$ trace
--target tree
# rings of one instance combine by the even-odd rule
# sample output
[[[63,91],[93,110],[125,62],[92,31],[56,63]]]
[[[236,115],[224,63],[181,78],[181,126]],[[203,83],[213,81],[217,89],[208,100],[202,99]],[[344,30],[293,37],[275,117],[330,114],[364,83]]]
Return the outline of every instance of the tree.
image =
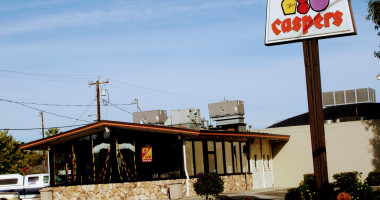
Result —
[[[22,169],[33,167],[41,164],[44,158],[42,153],[40,152],[23,151],[19,149],[20,141],[16,141],[13,136],[8,134],[8,130],[4,131],[0,131],[0,174],[22,174],[26,173]]]
[[[24,160],[25,156],[24,151],[23,153],[20,149],[19,150],[20,142],[15,140],[12,135],[8,135],[8,130],[4,130],[6,131],[0,131],[0,174],[6,174],[23,173],[21,169],[21,168],[25,166]]]
[[[380,0],[368,0],[368,14],[366,17],[366,19],[372,21],[375,25],[374,27],[376,31],[379,30],[378,35],[379,37],[380,35],[380,29],[379,31],[380,25]],[[374,55],[375,57],[380,59],[380,51],[374,51]]]
[[[58,128],[50,128],[46,131],[45,132],[46,137],[48,137],[59,134],[60,133],[60,129]]]

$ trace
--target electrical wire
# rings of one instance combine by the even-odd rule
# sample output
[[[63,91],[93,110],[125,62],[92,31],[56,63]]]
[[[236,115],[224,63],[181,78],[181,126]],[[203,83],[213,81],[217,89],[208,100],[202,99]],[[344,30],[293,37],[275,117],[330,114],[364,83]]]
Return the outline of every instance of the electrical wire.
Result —
[[[7,101],[7,102],[11,101],[13,103],[17,103],[33,105],[50,106],[55,106],[60,107],[58,106],[65,107],[85,107],[89,106],[89,105],[81,104],[57,104],[41,103],[29,102],[19,101],[15,101],[7,99],[0,99],[0,101]],[[135,104],[133,101],[132,103],[126,104],[113,104],[115,105],[119,105],[124,106],[129,105],[133,105]],[[92,106],[97,106],[95,105],[91,105]]]
[[[113,106],[118,109],[130,114],[133,115],[133,113],[119,107],[109,102],[106,102],[109,104]]]
[[[10,70],[0,69],[0,72],[10,73],[13,74],[17,74],[31,76],[40,77],[51,78],[55,78],[68,79],[66,78],[81,80],[86,80],[90,77],[94,77],[93,76],[83,75],[64,75],[48,74],[30,73],[26,72],[22,72]]]
[[[57,114],[47,111],[36,108],[26,105],[25,104],[13,101],[4,99],[1,100],[4,101],[17,104],[31,109],[44,112],[45,113],[53,115],[59,117],[70,119],[78,121],[86,122],[90,122],[90,121],[78,119],[71,117],[61,115]]]
[[[15,131],[33,130],[40,130],[43,128],[41,127],[39,128],[8,128],[0,129],[0,131],[4,131],[8,130]],[[89,125],[87,124],[81,124],[77,125],[63,126],[56,127],[58,126],[52,127],[46,127],[43,129],[58,128],[66,128],[75,127]]]
[[[190,99],[188,98],[195,99],[201,101],[215,101],[220,98],[216,98],[211,96],[206,96],[188,95],[182,94],[160,90],[150,88],[137,85],[124,82],[119,80],[113,79],[108,79],[118,83],[140,89],[145,90],[145,92],[134,90],[131,91],[134,91],[143,93],[152,94],[158,96],[166,97],[170,98],[185,99]],[[120,87],[118,87],[126,90],[130,90],[125,88]],[[118,86],[114,86],[112,87],[116,87]],[[111,85],[110,85],[111,87],[113,86]]]
[[[83,115],[87,112],[93,103],[96,99],[92,100],[92,101],[85,110],[77,119],[81,119]],[[74,125],[78,120],[75,120],[77,121],[75,121],[70,125]]]

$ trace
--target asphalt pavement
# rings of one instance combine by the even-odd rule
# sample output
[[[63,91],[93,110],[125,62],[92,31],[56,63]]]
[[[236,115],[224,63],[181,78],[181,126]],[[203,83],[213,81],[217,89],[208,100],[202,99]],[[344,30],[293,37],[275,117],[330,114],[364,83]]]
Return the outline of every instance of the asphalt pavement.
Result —
[[[282,200],[286,199],[284,198],[288,188],[269,188],[267,189],[261,189],[244,191],[240,191],[228,192],[220,194],[220,200]],[[184,198],[182,199],[193,200],[205,200],[205,197],[194,197],[190,198]],[[216,199],[212,197],[211,197],[211,199]]]

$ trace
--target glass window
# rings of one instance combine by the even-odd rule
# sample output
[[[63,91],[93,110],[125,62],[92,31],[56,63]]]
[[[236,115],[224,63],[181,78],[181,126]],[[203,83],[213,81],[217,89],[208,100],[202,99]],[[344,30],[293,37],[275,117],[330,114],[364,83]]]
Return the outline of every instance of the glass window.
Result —
[[[214,149],[214,141],[207,141],[207,145],[209,153],[211,150],[213,153]]]
[[[215,155],[214,153],[210,153],[209,155],[208,153],[208,160],[209,168],[209,172],[216,172],[215,161]]]
[[[204,172],[204,165],[203,150],[202,141],[194,141],[195,154],[196,168],[196,174],[201,173],[199,172]]]
[[[233,173],[232,155],[231,142],[225,142],[225,150],[226,166],[226,172],[229,173]]]
[[[247,142],[244,142],[240,143],[241,147],[242,161],[242,172],[248,172],[248,158],[247,160],[248,153],[248,149],[246,143]]]
[[[192,141],[185,141],[186,153],[186,165],[187,171],[189,176],[194,176],[194,169],[193,154]]]
[[[44,184],[48,184],[49,182],[49,176],[43,176],[43,182]]]
[[[11,179],[1,179],[0,181],[0,185],[6,185],[13,184],[17,184],[18,180],[17,178],[13,178]]]
[[[100,132],[102,133],[94,134],[91,137],[91,150],[92,164],[91,164],[93,168],[91,171],[92,172],[91,177],[92,182],[97,183],[109,182],[111,177],[111,169],[110,156],[111,156],[110,152],[111,148],[110,139],[110,133],[108,132]]]
[[[240,157],[241,159],[240,154],[241,156],[240,151],[240,147],[239,142],[233,142],[233,153],[234,165],[235,173],[241,173],[241,162]]]
[[[64,144],[63,144],[56,147],[56,150],[53,155],[54,167],[54,184],[56,185],[60,185],[72,183],[73,178],[72,175],[72,168],[71,149],[70,145]]]
[[[40,177],[36,176],[34,177],[28,177],[28,184],[36,184],[38,182],[39,178]]]
[[[218,174],[224,174],[224,164],[223,153],[222,142],[216,142],[216,150],[217,166],[217,170]]]
[[[130,136],[129,137],[125,135],[121,135],[116,137],[115,141],[116,145],[116,152],[117,166],[118,172],[120,176],[121,181],[130,181],[135,180],[137,179],[135,165],[135,159],[136,147],[134,138]]]

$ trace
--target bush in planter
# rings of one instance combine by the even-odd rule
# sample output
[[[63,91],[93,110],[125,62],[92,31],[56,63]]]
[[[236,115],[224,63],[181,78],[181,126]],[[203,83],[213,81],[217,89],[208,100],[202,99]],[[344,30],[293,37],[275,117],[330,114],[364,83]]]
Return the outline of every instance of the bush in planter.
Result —
[[[371,186],[379,186],[380,184],[380,171],[372,171],[374,172],[369,172],[368,176],[365,180],[366,183]]]
[[[303,200],[300,192],[298,188],[291,188],[290,190],[289,188],[285,196],[285,200]]]
[[[356,171],[352,172],[345,172],[334,174],[333,177],[335,180],[334,185],[339,188],[338,192],[349,190],[354,185],[352,184],[358,183],[362,173],[360,173]]]
[[[305,174],[304,177],[304,179],[297,188],[293,188],[288,190],[285,196],[285,200],[310,200],[315,199],[315,178],[314,174]]]
[[[194,184],[194,189],[197,195],[204,196],[206,196],[206,200],[208,200],[208,196],[210,195],[217,196],[224,190],[224,185],[223,180],[219,177],[217,173],[211,172],[213,173],[209,173],[205,172],[207,173],[199,173],[197,176],[197,180]]]
[[[353,200],[362,199],[370,200],[374,199],[374,194],[373,190],[368,184],[360,182],[359,179],[360,179],[361,173],[360,173],[356,171],[352,172],[345,172],[337,174],[334,174],[333,177],[335,179],[334,183],[336,187],[339,187],[338,192],[344,192],[349,193],[352,197]]]

